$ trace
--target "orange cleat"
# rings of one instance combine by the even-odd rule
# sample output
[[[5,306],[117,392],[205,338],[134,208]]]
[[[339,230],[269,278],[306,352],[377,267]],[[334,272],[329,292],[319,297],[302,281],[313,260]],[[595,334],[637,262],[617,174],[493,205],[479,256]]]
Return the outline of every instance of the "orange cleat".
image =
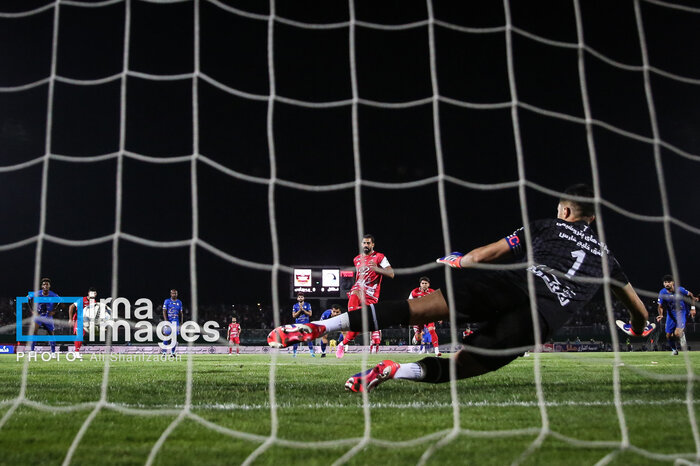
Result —
[[[368,392],[372,391],[377,386],[386,380],[393,379],[400,365],[400,364],[390,360],[384,360],[373,368],[361,373],[356,374],[348,379],[345,384],[346,390],[357,392],[363,392],[366,388]]]
[[[267,340],[269,346],[275,348],[283,348],[296,343],[306,342],[318,338],[327,332],[325,326],[312,323],[306,324],[294,324],[281,326],[276,328],[268,335]]]

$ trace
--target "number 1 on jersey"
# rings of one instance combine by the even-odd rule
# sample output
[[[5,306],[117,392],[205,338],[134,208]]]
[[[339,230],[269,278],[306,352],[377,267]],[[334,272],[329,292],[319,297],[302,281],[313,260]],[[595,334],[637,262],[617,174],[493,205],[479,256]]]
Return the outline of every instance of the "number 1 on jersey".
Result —
[[[575,262],[565,275],[569,278],[573,277],[580,267],[586,255],[586,253],[582,250],[571,251],[571,257],[575,258]]]

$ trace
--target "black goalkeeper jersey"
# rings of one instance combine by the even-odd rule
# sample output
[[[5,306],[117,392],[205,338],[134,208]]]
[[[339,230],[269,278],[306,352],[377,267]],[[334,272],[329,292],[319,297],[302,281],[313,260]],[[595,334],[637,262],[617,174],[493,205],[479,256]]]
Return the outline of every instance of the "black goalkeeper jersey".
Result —
[[[571,315],[586,304],[594,295],[601,285],[592,281],[579,280],[583,278],[603,278],[602,254],[607,256],[611,278],[625,284],[629,282],[620,265],[605,245],[599,241],[593,229],[584,221],[572,223],[559,219],[536,220],[530,224],[534,264],[525,270],[507,271],[505,272],[514,283],[528,294],[527,279],[527,272],[535,275],[535,289],[540,311],[546,314],[563,310],[567,315]],[[524,227],[505,238],[514,254],[515,261],[527,262]]]

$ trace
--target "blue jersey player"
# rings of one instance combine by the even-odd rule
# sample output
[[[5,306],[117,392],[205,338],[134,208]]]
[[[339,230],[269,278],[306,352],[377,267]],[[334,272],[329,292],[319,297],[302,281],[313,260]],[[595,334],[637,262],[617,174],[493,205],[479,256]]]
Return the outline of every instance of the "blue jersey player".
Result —
[[[431,335],[427,328],[423,328],[420,349],[420,353],[427,353],[431,345],[432,341]]]
[[[311,305],[305,301],[305,297],[300,292],[297,296],[297,303],[294,304],[292,314],[296,324],[309,324],[312,313]],[[309,340],[308,344],[311,356],[315,357],[313,342],[313,340]],[[296,357],[298,347],[298,343],[293,345],[293,357]]]
[[[341,312],[341,307],[337,304],[333,304],[330,309],[325,310],[321,316],[319,320],[325,320],[334,317],[339,316]],[[322,358],[326,357],[326,350],[328,343],[328,337],[324,334],[321,338],[321,356]]]
[[[658,301],[658,312],[657,321],[662,321],[665,312],[667,317],[665,329],[667,339],[673,355],[678,355],[678,344],[683,338],[688,311],[694,319],[696,311],[694,304],[688,304],[697,300],[692,293],[680,286],[677,288],[678,300],[676,297],[676,289],[673,277],[670,275],[664,275],[663,280],[664,288],[659,292]],[[690,297],[690,301],[685,300]]]
[[[164,301],[163,308],[163,315],[164,321],[170,322],[175,328],[174,344],[171,351],[174,355],[177,347],[177,336],[179,333],[180,324],[183,320],[183,308],[182,303],[178,298],[178,291],[175,289],[170,289],[170,297]],[[164,344],[169,344],[170,340],[165,340]],[[166,353],[165,348],[162,353]]]
[[[58,303],[47,303],[37,302],[33,314],[34,329],[33,334],[36,335],[41,326],[51,335],[55,335],[55,329],[53,316],[57,310]],[[41,290],[28,293],[30,310],[32,305],[34,298],[47,297],[59,297],[56,293],[50,290],[51,286],[51,282],[50,278],[41,278]],[[50,341],[51,352],[55,353],[56,346],[55,341]],[[32,340],[31,347],[31,351],[34,351],[36,342]]]

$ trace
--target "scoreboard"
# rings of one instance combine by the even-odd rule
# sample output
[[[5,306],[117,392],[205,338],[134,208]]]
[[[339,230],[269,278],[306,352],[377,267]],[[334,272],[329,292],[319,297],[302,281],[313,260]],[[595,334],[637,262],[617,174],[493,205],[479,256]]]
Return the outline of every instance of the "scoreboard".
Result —
[[[294,266],[291,278],[291,298],[296,298],[298,293],[303,293],[306,298],[341,298],[345,299],[354,282],[354,270],[350,269],[345,269],[335,266]]]

